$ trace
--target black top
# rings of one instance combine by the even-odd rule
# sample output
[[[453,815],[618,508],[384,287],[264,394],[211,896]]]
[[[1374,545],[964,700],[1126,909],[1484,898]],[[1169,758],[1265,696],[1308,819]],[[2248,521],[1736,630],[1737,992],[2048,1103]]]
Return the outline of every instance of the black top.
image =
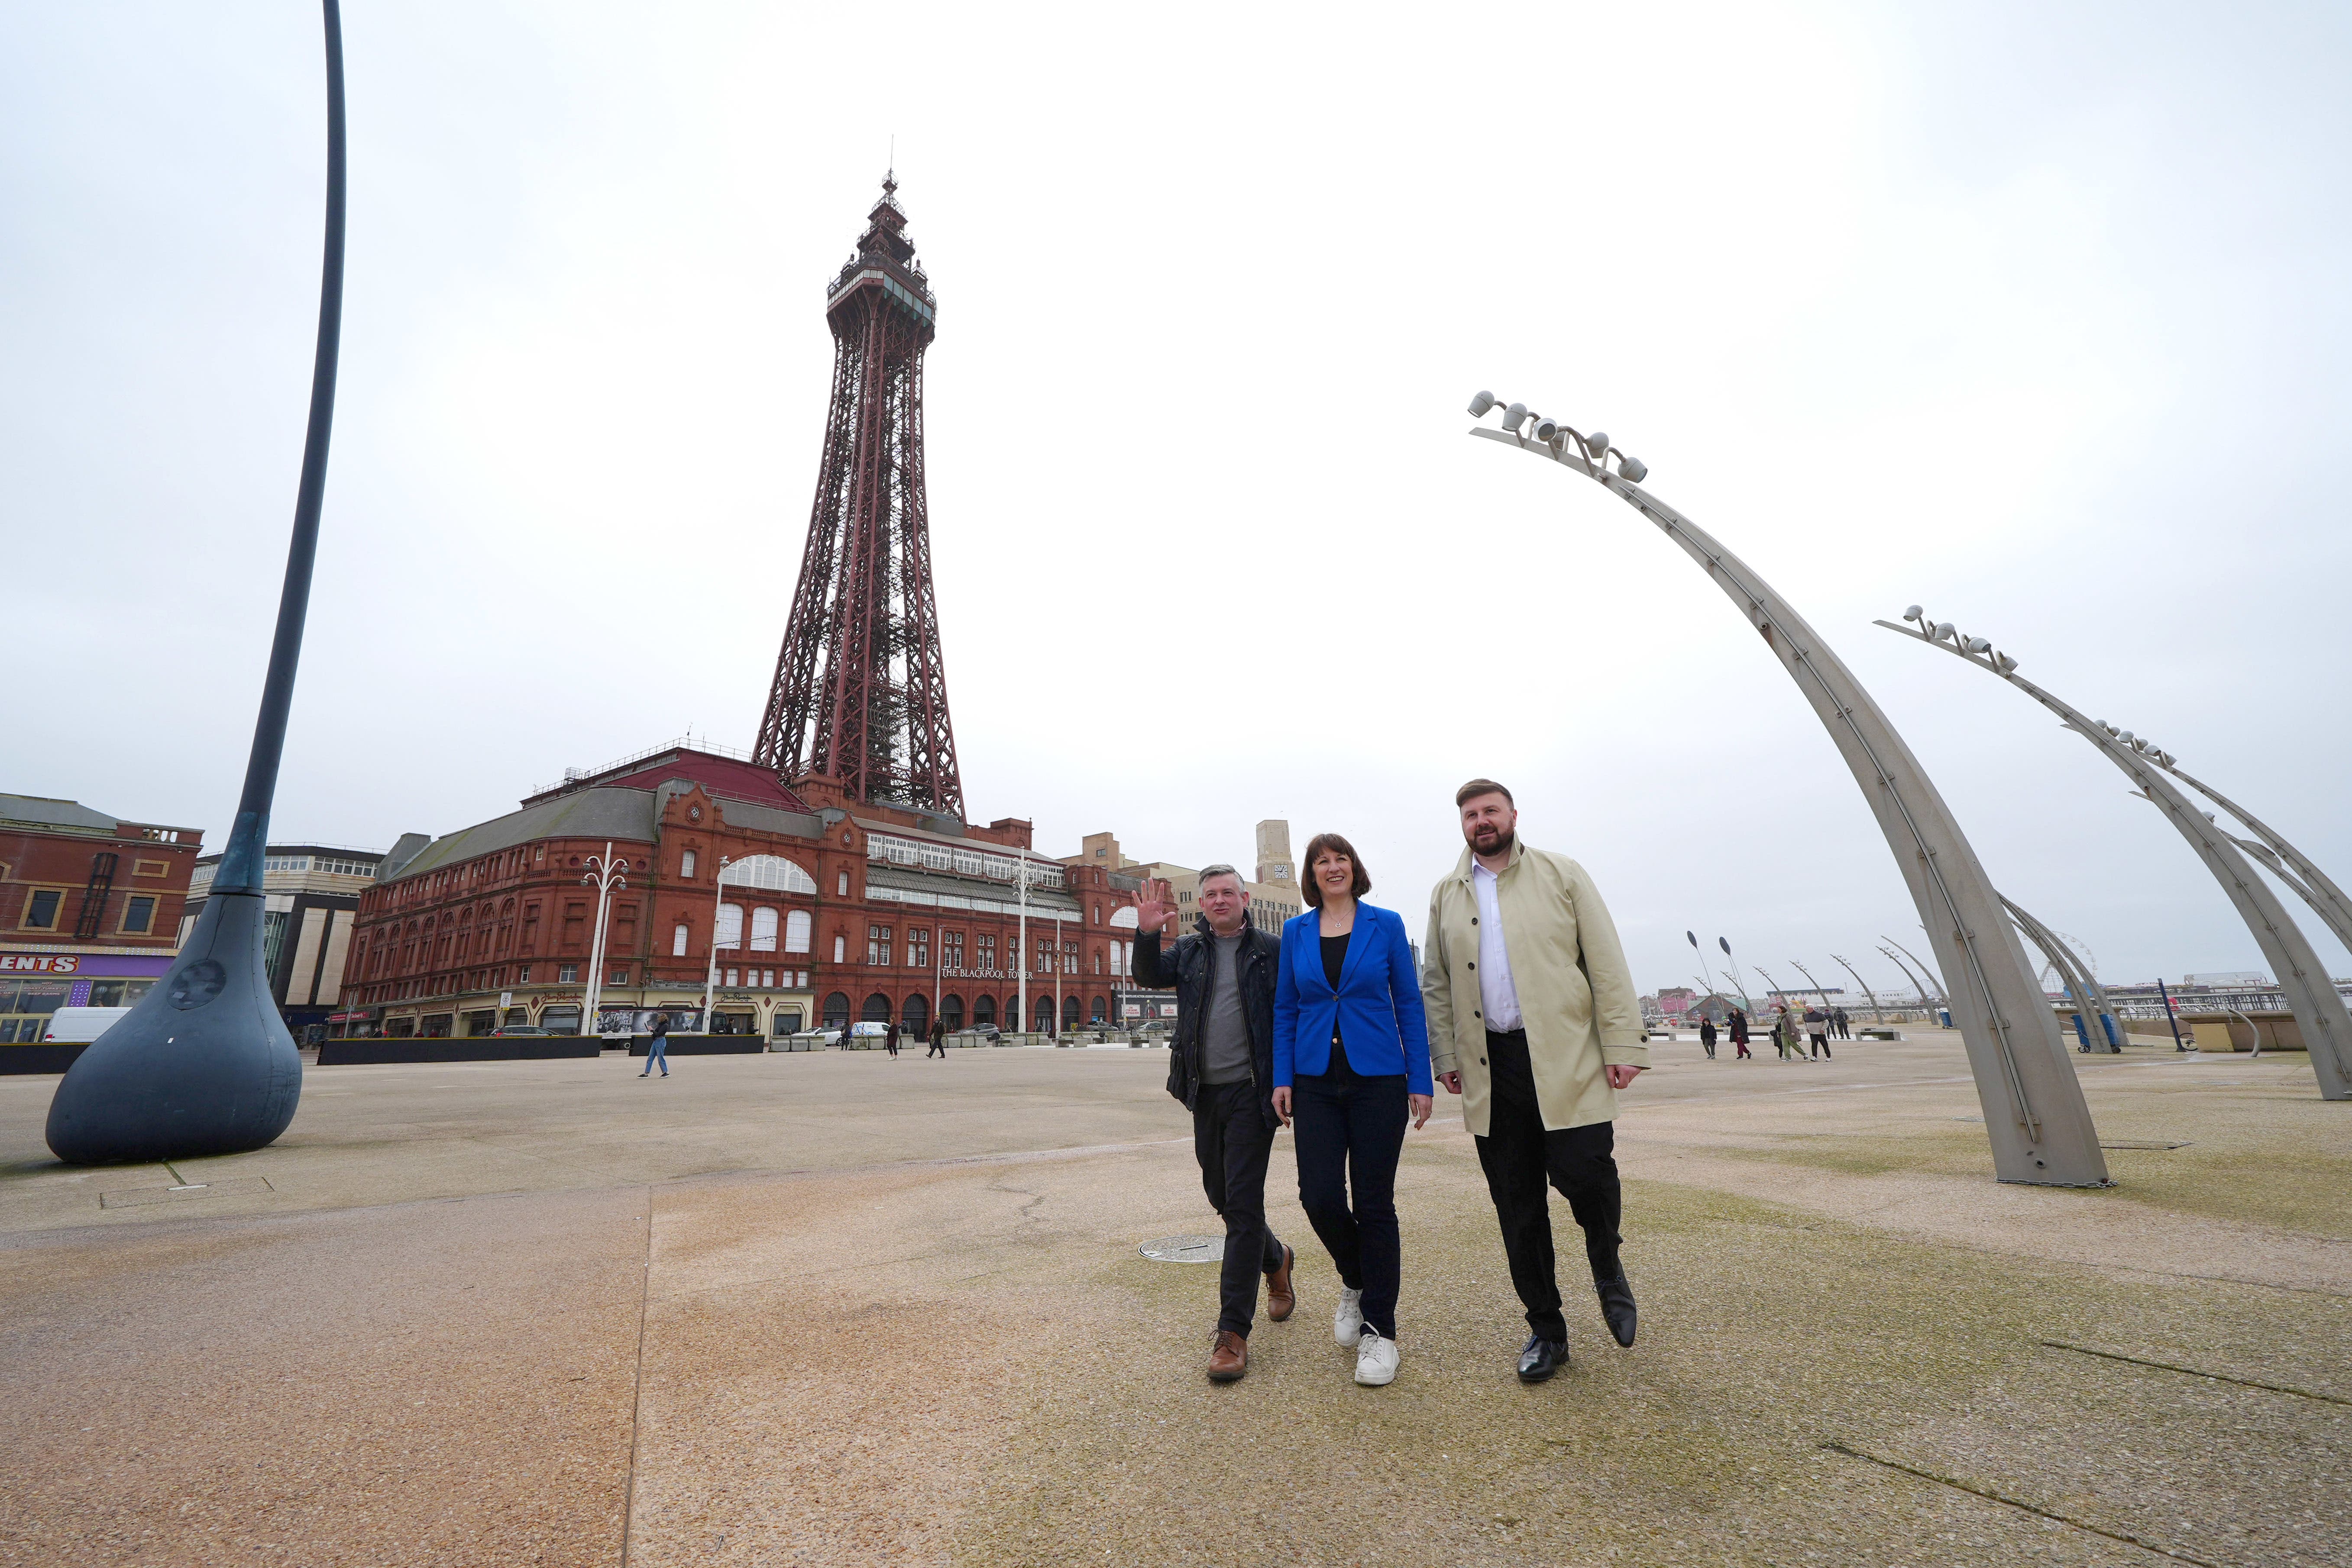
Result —
[[[1344,933],[1337,936],[1323,935],[1320,939],[1323,965],[1328,982],[1336,991],[1339,986],[1344,962],[1351,933]]]
[[[1345,957],[1352,932],[1337,935],[1320,935],[1320,942],[1322,960],[1328,981],[1336,991],[1339,987]],[[1335,1009],[1329,1072],[1352,1076],[1352,1064],[1348,1062]]]

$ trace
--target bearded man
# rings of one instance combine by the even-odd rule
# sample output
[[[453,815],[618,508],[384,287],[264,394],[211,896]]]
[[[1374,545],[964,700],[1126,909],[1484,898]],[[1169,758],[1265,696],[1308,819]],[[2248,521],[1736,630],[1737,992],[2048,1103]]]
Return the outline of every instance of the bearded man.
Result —
[[[1432,890],[1422,979],[1433,1073],[1450,1092],[1460,1094],[1498,1218],[1514,1285],[1532,1331],[1517,1364],[1522,1382],[1541,1383],[1570,1360],[1558,1286],[1547,1184],[1560,1191],[1580,1226],[1602,1316],[1617,1343],[1630,1348],[1636,1335],[1636,1305],[1619,1260],[1622,1190],[1612,1152],[1616,1096],[1647,1068],[1646,1031],[1613,922],[1588,874],[1573,858],[1518,843],[1515,801],[1502,784],[1478,778],[1462,786],[1455,796],[1465,848],[1455,869]]]

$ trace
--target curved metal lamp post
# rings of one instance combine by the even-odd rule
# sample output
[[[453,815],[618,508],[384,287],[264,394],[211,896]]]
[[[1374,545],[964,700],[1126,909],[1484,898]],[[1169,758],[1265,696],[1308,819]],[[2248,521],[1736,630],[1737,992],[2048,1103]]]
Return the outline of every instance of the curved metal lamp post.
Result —
[[[1982,637],[1960,635],[1949,623],[1931,623],[1916,605],[1905,616],[1919,626],[1878,621],[1874,624],[1957,657],[2011,684],[2059,717],[2063,726],[2084,736],[2139,786],[2137,792],[2158,807],[2190,843],[2235,905],[2272,966],[2300,1029],[2324,1100],[2352,1100],[2352,1016],[2299,928],[2230,836],[2217,828],[2167,777],[2149,742],[2090,719],[2015,672],[2017,661]]]
[[[1633,508],[1686,552],[1748,617],[1822,720],[1877,818],[1947,971],[1966,978],[1952,1005],[1969,1055],[2000,1180],[2041,1184],[2105,1185],[2109,1180],[2098,1139],[2055,1020],[1982,868],[1938,794],[1873,699],[1785,599],[1711,536],[1638,487],[1648,470],[1598,433],[1586,436],[1514,403],[1503,411],[1503,429],[1475,428],[1473,436],[1517,447],[1596,482]],[[1475,418],[1497,405],[1484,391],[1469,405]]]
[[[2352,899],[2274,830],[2216,790],[2178,768],[2171,754],[2151,751],[2140,752],[2174,777],[2186,783],[2234,816],[2256,837],[2253,841],[2233,837],[2233,842],[2265,865],[2283,881],[2300,895],[2344,946],[2352,950]]]
[[[1903,973],[1906,981],[1914,985],[1922,1008],[1932,1010],[1937,1005],[1941,994],[1931,990],[1927,984],[1897,956],[1893,945],[1880,946],[1878,951]]]
[[[1832,953],[1832,958],[1854,979],[1872,1006],[1874,1025],[1883,1026],[1885,1022],[1883,1009],[1872,990],[1850,963],[1840,956]]]
[[[602,1036],[598,1016],[604,977],[604,962],[610,894],[614,886],[625,888],[625,873],[630,865],[625,858],[614,859],[612,841],[607,841],[604,854],[585,858],[586,874],[580,879],[583,885],[597,885],[599,895],[581,1036]]]
[[[2001,902],[2025,936],[2047,956],[2084,1016],[2082,1051],[2120,1054],[2120,1027],[2105,990],[2089,969],[2057,934],[2004,896]],[[2092,1038],[2091,1026],[2094,1007],[2101,1026],[2099,1037]]]
[[[83,1051],[58,1083],[47,1121],[47,1143],[60,1160],[79,1163],[143,1162],[239,1152],[268,1145],[289,1126],[299,1103],[302,1068],[299,1052],[272,997],[263,963],[265,848],[290,708],[317,548],[336,384],[345,231],[345,127],[341,44],[337,0],[322,0],[327,88],[327,184],[321,291],[311,400],[292,534],[267,677],[237,813],[203,911],[173,965],[133,1010]]]

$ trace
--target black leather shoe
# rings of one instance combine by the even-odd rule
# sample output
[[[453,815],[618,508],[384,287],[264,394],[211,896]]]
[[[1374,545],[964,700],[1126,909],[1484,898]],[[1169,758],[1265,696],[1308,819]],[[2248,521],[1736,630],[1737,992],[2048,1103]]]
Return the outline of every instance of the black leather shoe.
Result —
[[[1634,1342],[1637,1327],[1636,1304],[1628,1282],[1622,1273],[1613,1279],[1595,1281],[1604,1320],[1616,1341],[1622,1347],[1631,1347]]]
[[[1545,1381],[1571,1361],[1569,1349],[1565,1342],[1554,1342],[1532,1334],[1517,1361],[1517,1376],[1523,1383],[1533,1384]]]

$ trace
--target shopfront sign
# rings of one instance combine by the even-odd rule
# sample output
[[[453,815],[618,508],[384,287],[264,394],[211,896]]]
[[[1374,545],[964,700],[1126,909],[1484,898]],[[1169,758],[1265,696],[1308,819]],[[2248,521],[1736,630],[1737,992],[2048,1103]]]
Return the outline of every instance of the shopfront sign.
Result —
[[[80,954],[0,954],[0,973],[16,972],[33,972],[64,973],[78,973],[80,963]]]

